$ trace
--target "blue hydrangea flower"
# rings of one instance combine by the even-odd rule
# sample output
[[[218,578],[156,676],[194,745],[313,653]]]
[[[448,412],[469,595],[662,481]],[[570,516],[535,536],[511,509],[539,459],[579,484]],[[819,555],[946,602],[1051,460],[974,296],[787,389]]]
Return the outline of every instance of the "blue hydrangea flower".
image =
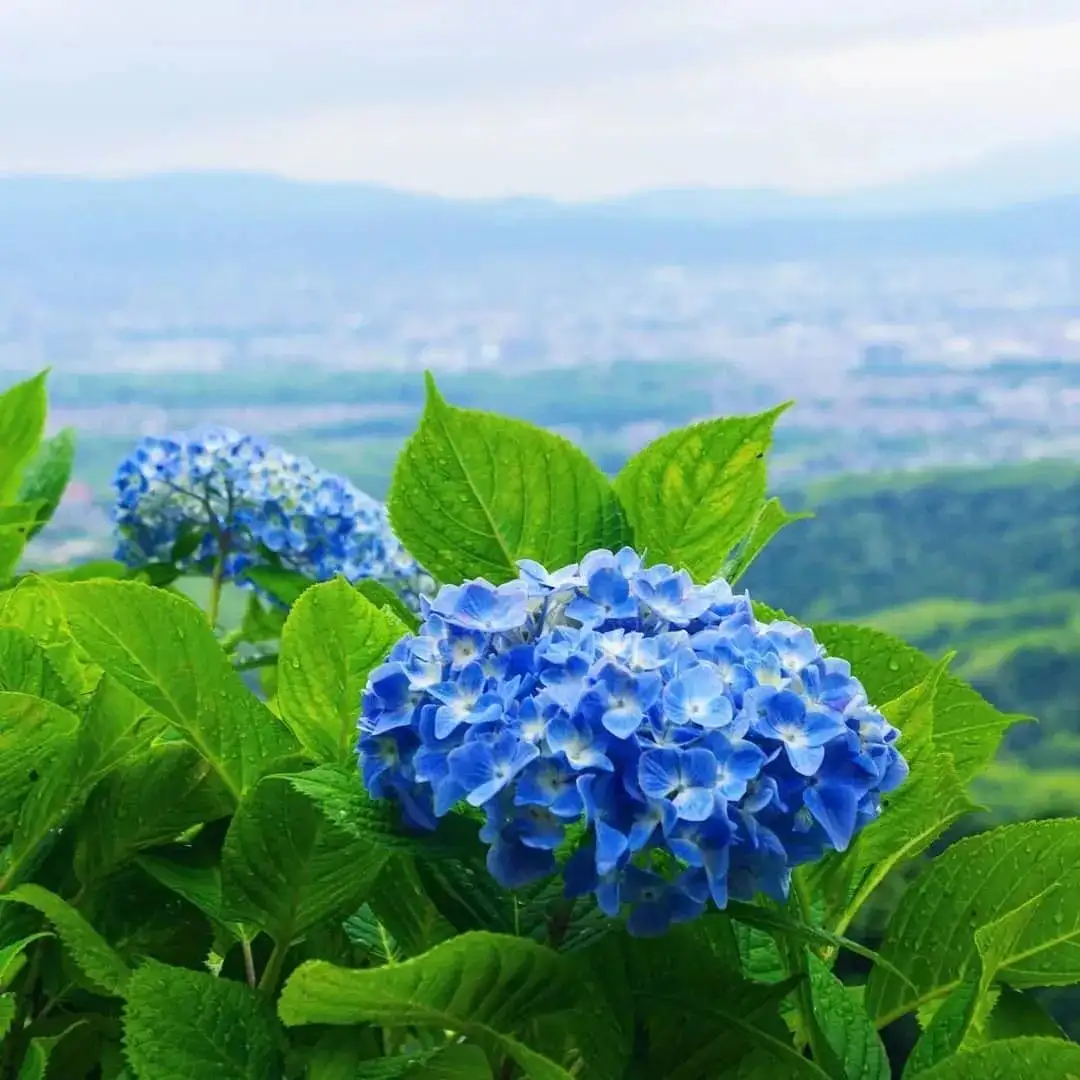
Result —
[[[880,796],[904,781],[908,766],[897,748],[898,732],[872,704],[845,660],[826,656],[810,630],[789,622],[759,623],[747,595],[735,595],[723,579],[697,586],[686,573],[664,565],[645,567],[637,552],[593,551],[579,563],[551,572],[533,561],[522,560],[519,579],[497,587],[481,579],[443,588],[433,600],[423,599],[420,631],[402,638],[370,677],[362,702],[357,749],[362,777],[371,795],[397,800],[407,823],[428,830],[459,802],[483,808],[489,872],[506,888],[515,888],[556,872],[569,824],[584,822],[585,838],[561,865],[567,896],[592,895],[605,914],[627,913],[630,933],[652,936],[731,899],[786,898],[794,867],[848,846],[857,832],[880,813]]]
[[[350,581],[371,577],[393,584],[418,610],[420,593],[433,591],[433,583],[393,535],[385,507],[340,477],[321,470],[308,460],[227,428],[214,428],[170,437],[144,437],[116,469],[113,484],[117,496],[112,515],[119,535],[116,557],[131,567],[174,560],[182,568],[211,567],[221,558],[225,578],[250,587],[244,573],[256,566],[278,566],[321,581],[342,573]]]

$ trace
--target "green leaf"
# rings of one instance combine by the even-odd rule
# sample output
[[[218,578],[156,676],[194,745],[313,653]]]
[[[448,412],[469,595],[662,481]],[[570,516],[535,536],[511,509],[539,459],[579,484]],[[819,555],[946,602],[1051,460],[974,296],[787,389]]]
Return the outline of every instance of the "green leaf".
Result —
[[[764,930],[739,922],[733,924],[740,955],[740,966],[746,978],[757,982],[774,983],[783,981],[788,975],[776,941],[772,935]]]
[[[1017,991],[1007,987],[1000,987],[996,1002],[983,1024],[979,1034],[981,1040],[990,1041],[1033,1035],[1063,1039],[1067,1037],[1057,1022],[1042,1006],[1030,992]]]
[[[362,948],[381,963],[393,964],[401,959],[399,948],[394,938],[382,922],[378,919],[368,903],[365,903],[351,916],[344,921],[343,928],[351,943]]]
[[[52,437],[44,440],[24,474],[17,498],[22,502],[38,502],[42,504],[36,516],[36,522],[29,534],[31,538],[38,533],[53,516],[69,483],[75,456],[76,442],[75,431],[71,428],[65,428]]]
[[[848,852],[841,856],[828,856],[822,862],[822,872],[827,872],[831,864],[848,864],[852,879],[858,883],[854,894],[842,908],[833,928],[836,933],[843,933],[872,894],[893,870],[923,852],[955,822],[978,807],[969,797],[957,774],[950,755],[939,751],[922,760],[900,787],[883,798],[882,814],[861,832]]]
[[[919,1074],[922,1080],[1022,1080],[1049,1080],[1053,1078],[1068,1080],[1080,1075],[1080,1045],[1052,1038],[1029,1037],[996,1041],[972,1051],[961,1053],[946,1059],[934,1067]]]
[[[21,504],[0,507],[0,586],[10,579],[21,559],[41,507],[41,503]]]
[[[273,777],[265,779],[243,799],[234,816],[225,839],[221,862],[223,914],[227,920],[255,924],[284,946],[329,916],[354,911],[364,899],[390,854],[387,849],[335,825],[285,778]]]
[[[392,851],[410,853],[426,858],[471,857],[484,852],[477,837],[480,826],[476,819],[452,812],[443,817],[436,832],[428,834],[401,828],[399,811],[390,801],[372,799],[364,789],[357,769],[343,764],[319,766],[304,772],[281,774],[292,786],[312,800],[324,815],[359,839],[376,843]]]
[[[905,1080],[916,1075],[964,1047],[966,1041],[984,1007],[994,979],[1043,903],[1056,888],[1053,884],[1045,893],[1036,896],[992,922],[979,927],[974,934],[976,950],[975,960],[963,973],[963,980],[935,1012],[931,1021],[916,1045],[905,1067]]]
[[[115,770],[95,787],[83,810],[78,824],[75,869],[83,884],[99,880],[143,849],[168,843],[192,827],[228,816],[235,805],[229,792],[210,764],[190,744],[173,741],[151,746]]]
[[[568,1074],[560,1066],[525,1047],[513,1037],[528,1022],[575,1006],[579,990],[572,963],[552,950],[525,939],[479,932],[464,934],[400,965],[350,971],[318,960],[304,963],[289,977],[279,1001],[279,1014],[287,1026],[315,1023],[346,1025],[367,1022],[393,1026],[410,1025],[453,1031],[497,1044],[536,1080],[567,1080]]]
[[[13,588],[0,593],[0,623],[14,626],[24,631],[43,647],[54,668],[74,695],[80,696],[91,693],[101,676],[101,668],[92,663],[73,639],[62,608],[53,588],[47,579],[35,574],[31,574],[20,580]]]
[[[24,884],[5,894],[0,895],[0,902],[24,904],[38,910],[53,924],[60,939],[78,966],[90,980],[108,994],[122,997],[130,975],[128,967],[107,942],[79,912],[59,896],[35,884]]]
[[[483,1050],[474,1045],[459,1043],[385,1057],[372,1058],[366,1046],[359,1044],[351,1030],[333,1029],[321,1038],[308,1065],[304,1080],[491,1080],[491,1069]]]
[[[0,993],[0,1044],[6,1036],[17,1014],[17,999],[14,994],[6,993]]]
[[[69,709],[75,705],[74,696],[53,665],[46,650],[26,632],[14,626],[0,625],[0,691],[13,691],[46,699]]]
[[[67,739],[58,746],[56,757],[30,792],[22,807],[0,888],[18,880],[42,842],[80,808],[95,784],[126,758],[160,732],[163,726],[163,719],[107,674],[97,684],[74,738]]]
[[[51,1056],[56,1047],[73,1032],[85,1026],[88,1020],[77,1020],[57,1035],[48,1037],[41,1036],[32,1039],[29,1045],[18,1074],[18,1080],[46,1080]]]
[[[919,759],[931,751],[934,735],[934,706],[941,683],[955,654],[949,653],[938,661],[922,681],[893,700],[880,704],[881,713],[900,731],[904,756],[910,765],[916,766]]]
[[[97,581],[53,586],[77,643],[99,664],[147,704],[172,722],[213,766],[235,797],[243,796],[278,760],[296,751],[296,744],[282,723],[250,693],[221,650],[209,626],[192,603],[163,590],[132,582]]]
[[[1080,981],[1080,906],[1072,902],[1080,886],[1080,821],[1066,819],[1009,825],[961,841],[936,858],[905,893],[886,930],[880,953],[911,985],[885,969],[872,971],[867,985],[867,1007],[880,1026],[954,991],[961,983],[978,953],[975,931],[1013,915],[1028,919],[1017,941],[997,963],[1000,980],[1015,988],[1068,985]]]
[[[34,941],[54,937],[51,933],[44,931],[28,935],[7,945],[0,949],[0,990],[6,989],[19,971],[24,966],[25,960],[24,952]]]
[[[821,960],[811,953],[809,957],[809,971],[814,1013],[821,1032],[839,1060],[844,1080],[891,1080],[891,1071],[884,1046],[866,1010],[853,992],[838,979]]]
[[[734,548],[754,530],[765,504],[766,478],[765,454],[771,444],[774,424],[790,403],[754,415],[705,421],[669,433],[652,442],[628,461],[613,484],[632,528],[636,549],[647,552],[650,561],[685,568],[699,581],[711,580],[720,571]]]
[[[133,974],[129,982],[124,1013],[124,1038],[127,1057],[140,1080],[264,1080],[281,1075],[277,1026],[268,1004],[244,985],[209,975],[147,961]]]
[[[37,576],[48,582],[66,583],[99,579],[107,579],[114,580],[124,578],[129,574],[129,568],[122,563],[112,560],[94,560],[46,572],[38,572]]]
[[[859,955],[885,970],[891,970],[903,983],[907,978],[887,958],[854,940],[813,925],[801,922],[781,912],[738,901],[729,901],[726,912],[730,917],[747,925],[769,931],[812,946],[827,947],[834,951],[842,948]]]
[[[812,518],[814,513],[808,511],[790,512],[785,509],[778,498],[770,498],[763,506],[751,529],[722,570],[721,574],[730,584],[734,584],[747,570],[754,560],[781,529],[794,522]]]
[[[369,903],[375,916],[400,947],[405,956],[418,956],[439,943],[453,936],[455,930],[439,912],[423,889],[417,867],[419,860],[397,850],[387,862],[374,885]]]
[[[143,854],[135,857],[135,863],[142,871],[201,911],[228,940],[253,940],[259,931],[254,926],[228,921],[223,912],[223,894],[220,869],[218,865],[204,865],[176,860],[158,855]]]
[[[416,614],[409,608],[398,594],[382,582],[369,578],[365,578],[354,582],[354,588],[379,609],[389,608],[409,631],[414,633],[419,629],[420,621]]]
[[[0,693],[0,841],[11,838],[28,797],[41,775],[40,770],[46,770],[66,746],[73,743],[80,721],[72,712],[52,702],[28,694],[5,691]]]
[[[295,571],[275,567],[259,566],[246,570],[244,576],[267,594],[290,608],[313,583],[311,579]]]
[[[383,613],[341,577],[309,588],[293,606],[282,633],[278,670],[278,702],[281,714],[301,743],[320,761],[350,760],[354,753],[361,696],[371,670],[382,662],[395,642],[408,630],[395,616]]]
[[[522,421],[453,406],[444,401],[428,373],[426,406],[419,428],[404,446],[396,464],[388,505],[392,527],[406,548],[437,580],[457,582],[482,576],[497,585],[518,576],[517,559],[531,558],[551,569],[575,562],[592,549],[624,547],[631,535],[611,484],[586,455],[563,438]]]
[[[18,490],[24,468],[37,450],[43,437],[47,410],[46,379],[49,371],[45,370],[33,377],[11,387],[0,395],[0,503],[9,502]]]
[[[935,668],[935,663],[918,650],[890,635],[867,627],[836,623],[812,624],[816,640],[832,655],[848,659],[854,675],[863,683],[871,702],[878,704],[889,702],[922,683]],[[994,758],[1006,728],[1029,717],[1002,714],[965,683],[951,675],[943,674],[937,686],[933,708],[934,747],[951,754],[959,779],[966,783]]]

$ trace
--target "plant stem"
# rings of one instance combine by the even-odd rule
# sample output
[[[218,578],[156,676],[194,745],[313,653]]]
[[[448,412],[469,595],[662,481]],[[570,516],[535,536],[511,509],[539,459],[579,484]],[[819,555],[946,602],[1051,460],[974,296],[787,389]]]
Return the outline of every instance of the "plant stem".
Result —
[[[258,990],[271,998],[277,989],[277,985],[289,946],[287,937],[280,941],[276,941],[270,957],[262,976],[258,983]]]
[[[253,989],[258,985],[258,980],[255,968],[251,942],[244,938],[241,943],[246,979],[249,986]]]
[[[224,574],[224,552],[217,557],[211,579],[211,586],[208,607],[208,617],[211,627],[216,629],[218,621]]]
[[[807,945],[787,941],[785,949],[790,975],[802,975],[798,987],[798,1007],[802,1018],[803,1026],[808,1038],[813,1060],[819,1067],[826,1068],[832,1052],[830,1047],[825,1041],[814,1011],[812,986],[810,982],[807,960]],[[806,925],[811,926],[813,917],[809,900],[797,881],[792,880],[792,894],[798,905],[802,921]]]

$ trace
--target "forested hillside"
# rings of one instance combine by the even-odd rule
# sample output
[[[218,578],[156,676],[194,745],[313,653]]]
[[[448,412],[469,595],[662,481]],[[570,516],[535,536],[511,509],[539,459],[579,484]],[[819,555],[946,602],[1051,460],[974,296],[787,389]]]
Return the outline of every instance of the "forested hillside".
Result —
[[[836,619],[867,622],[905,638],[936,655],[955,650],[954,669],[1003,710],[1036,716],[1041,723],[1015,727],[1007,740],[1002,762],[982,794],[995,810],[1007,816],[1080,811],[1080,467],[1063,463],[1046,463],[1012,468],[932,473],[831,483],[783,495],[787,506],[814,511],[814,518],[789,525],[759,558],[744,579],[753,596],[809,620]],[[1037,779],[1017,770],[1020,765],[1040,770]]]

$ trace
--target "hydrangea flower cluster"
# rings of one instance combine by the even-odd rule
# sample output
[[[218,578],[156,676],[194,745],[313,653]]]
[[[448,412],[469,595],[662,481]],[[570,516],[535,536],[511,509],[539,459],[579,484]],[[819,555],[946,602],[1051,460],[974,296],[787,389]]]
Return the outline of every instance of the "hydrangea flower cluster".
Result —
[[[169,437],[144,437],[117,468],[113,483],[117,498],[112,514],[120,536],[116,557],[131,567],[172,559],[178,544],[188,547],[178,562],[182,568],[223,560],[223,578],[251,587],[244,574],[253,567],[273,563],[321,581],[340,573],[351,581],[370,577],[394,583],[417,608],[419,594],[431,588],[432,582],[392,534],[385,507],[342,478],[319,469],[311,461],[228,428],[215,428]]]
[[[646,937],[701,914],[710,900],[722,909],[730,898],[787,897],[793,867],[847,847],[858,830],[880,813],[880,795],[904,781],[908,766],[896,747],[899,732],[872,706],[846,660],[826,656],[810,630],[786,621],[758,622],[747,595],[736,595],[722,578],[697,586],[687,573],[662,564],[645,568],[639,555],[627,547],[617,553],[601,549],[554,573],[523,559],[518,579],[496,587],[482,579],[444,588],[422,604],[424,624],[398,642],[386,662],[372,672],[363,696],[357,749],[362,777],[371,796],[397,800],[407,823],[427,830],[461,800],[484,811],[488,870],[503,887],[515,888],[553,873],[569,825],[583,820],[586,836],[562,868],[568,897],[592,895],[611,917],[628,907],[628,931]]]

